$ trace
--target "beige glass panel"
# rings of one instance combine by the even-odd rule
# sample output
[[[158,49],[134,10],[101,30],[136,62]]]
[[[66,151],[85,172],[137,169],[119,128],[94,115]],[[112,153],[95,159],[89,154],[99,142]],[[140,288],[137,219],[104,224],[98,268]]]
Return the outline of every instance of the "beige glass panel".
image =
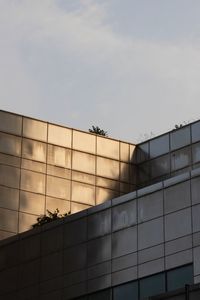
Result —
[[[18,157],[13,156],[0,153],[0,163],[3,164],[4,164],[16,167],[20,167],[20,163],[21,159]]]
[[[44,194],[45,192],[45,175],[26,170],[21,170],[21,189],[24,190],[33,192],[38,193]]]
[[[22,212],[26,212],[32,214],[41,215],[39,214],[44,214],[45,204],[45,196],[32,193],[28,192],[21,191],[20,194],[20,211]]]
[[[131,145],[130,143],[130,162],[133,163],[136,161],[136,146],[135,145]]]
[[[1,152],[17,156],[20,156],[21,154],[21,139],[22,138],[11,135],[3,133],[0,133],[0,152]]]
[[[20,116],[5,112],[1,111],[0,112],[0,131],[2,131],[15,134],[17,135],[21,135],[22,129],[22,117]]]
[[[119,190],[119,183],[120,182],[116,181],[110,179],[99,177],[95,178],[97,179],[96,184],[98,186],[107,188],[117,190]]]
[[[70,181],[68,180],[63,179],[51,176],[47,176],[47,195],[58,198],[66,199],[69,200],[70,198]]]
[[[9,209],[18,210],[19,204],[19,190],[5,187],[1,186],[0,187],[0,207]]]
[[[1,230],[9,231],[17,233],[18,221],[18,212],[6,209],[4,209],[0,208],[0,230]]]
[[[31,140],[27,139],[23,139],[22,153],[22,157],[28,159],[36,160],[38,161],[45,162],[46,160],[46,144],[41,142]]]
[[[19,233],[22,232],[26,231],[31,229],[33,224],[35,224],[37,221],[37,216],[29,214],[23,213],[19,213]]]
[[[91,206],[78,203],[72,202],[71,203],[71,213],[74,214],[72,213],[77,213],[78,212],[86,209],[90,207],[91,207]]]
[[[61,147],[50,145],[48,145],[48,155],[47,162],[50,164],[67,168],[71,168],[71,151],[70,149],[66,149]]]
[[[127,162],[129,162],[129,144],[121,142],[120,143],[120,160]]]
[[[91,205],[95,205],[95,187],[90,185],[80,183],[76,182],[72,182],[72,201],[83,203]]]
[[[47,174],[50,175],[63,178],[67,179],[71,179],[71,170],[62,168],[60,167],[53,166],[51,165],[47,165]]]
[[[52,212],[53,212],[57,209],[58,209],[60,214],[64,214],[70,212],[70,201],[63,200],[55,198],[47,197],[46,200],[46,209],[47,209]]]
[[[4,231],[0,231],[0,240],[2,240],[10,237],[16,234],[14,233]]]
[[[12,167],[8,166],[0,165],[0,184],[2,185],[9,186],[7,187],[19,188],[20,170],[17,168]]]
[[[71,140],[72,130],[70,129],[59,126],[54,125],[50,124],[49,123],[48,132],[48,142],[54,144],[66,147],[71,148]]]
[[[129,177],[130,179],[129,172],[129,164],[124,163],[120,163],[120,181],[129,182]]]
[[[74,181],[78,181],[90,184],[95,185],[95,176],[80,172],[76,171],[72,171],[72,180]]]
[[[97,155],[104,156],[115,159],[119,160],[119,142],[117,141],[112,140],[107,138],[99,137],[97,135]]]
[[[31,119],[23,117],[23,136],[34,139],[43,141],[47,141],[47,123]]]
[[[119,163],[118,161],[110,160],[105,158],[97,157],[97,175],[117,180],[119,180]]]
[[[137,175],[137,167],[134,165],[130,165],[130,176],[129,180],[131,184],[136,184],[136,181],[137,177],[136,179]]]
[[[96,190],[96,204],[100,204],[108,200],[110,200],[118,196],[119,196],[119,192],[110,190],[109,189],[105,189],[97,187]]]
[[[80,152],[74,151],[73,152],[73,158],[72,169],[88,173],[95,174],[95,156],[88,154]]]
[[[79,131],[73,130],[73,149],[79,150],[85,152],[87,152],[95,154],[95,148],[96,140],[96,136],[93,135],[88,133],[84,133]]]
[[[124,193],[128,193],[131,192],[131,188],[129,184],[124,183],[120,183],[120,192]]]
[[[21,167],[25,169],[27,169],[33,171],[44,173],[46,173],[46,164],[30,160],[24,159],[22,159],[22,163]]]

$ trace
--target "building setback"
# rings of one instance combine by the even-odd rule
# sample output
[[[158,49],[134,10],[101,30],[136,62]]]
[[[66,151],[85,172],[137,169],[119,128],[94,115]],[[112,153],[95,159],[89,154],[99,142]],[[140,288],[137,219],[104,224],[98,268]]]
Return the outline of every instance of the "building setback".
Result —
[[[70,132],[71,144],[59,145],[66,137],[64,132],[62,138],[58,138],[59,126],[1,111],[0,131],[0,149],[1,153],[0,170],[0,189],[1,217],[0,222],[2,237],[13,236],[0,242],[0,300],[17,299],[21,300],[44,299],[115,300],[128,299],[137,300],[146,298],[175,300],[188,299],[199,299],[200,263],[200,122],[196,122],[137,145],[127,143],[97,136],[72,129],[61,127],[65,133]],[[46,208],[53,209],[57,208],[67,202],[71,211],[76,213],[59,220],[23,233],[31,224],[21,215],[35,219],[38,214],[44,213]],[[58,153],[70,152],[70,165],[57,166],[58,162],[63,164],[65,155],[59,157],[55,153],[59,147]],[[94,194],[87,193],[88,184],[94,190]],[[46,128],[45,133],[37,129],[39,125]],[[62,196],[67,194],[66,186],[70,188],[70,197]],[[48,207],[49,199],[57,204]],[[86,178],[94,178],[94,181],[85,182]],[[69,171],[69,179],[62,176]],[[73,208],[77,203],[82,210]],[[77,198],[73,196],[79,186]],[[90,140],[95,140],[93,149]],[[105,193],[108,189],[115,194]],[[40,184],[40,178],[44,178],[44,182]],[[65,182],[59,186],[60,180]],[[90,195],[90,203],[86,202]],[[21,120],[17,124],[16,119]]]

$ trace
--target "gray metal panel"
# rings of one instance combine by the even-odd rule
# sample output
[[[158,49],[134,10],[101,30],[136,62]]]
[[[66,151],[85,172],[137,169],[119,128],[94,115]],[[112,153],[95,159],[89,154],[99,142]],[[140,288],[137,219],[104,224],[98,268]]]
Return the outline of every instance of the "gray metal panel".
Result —
[[[88,244],[87,258],[88,260],[88,266],[91,266],[95,264],[101,263],[110,259],[111,259],[111,236],[110,235],[89,241]]]
[[[171,132],[170,133],[171,150],[174,150],[182,147],[189,144],[190,142],[190,126],[185,126],[185,127],[181,129],[175,130]]]
[[[163,218],[159,218],[138,225],[138,241],[139,245],[138,246],[139,250],[159,244],[163,242],[164,241],[163,228]]]
[[[165,235],[166,241],[170,240],[189,234],[191,234],[191,209],[189,208],[182,210],[179,211],[165,216]]]
[[[136,224],[137,220],[136,205],[136,201],[129,201],[129,202],[116,206],[112,208],[112,230],[114,231],[128,227]]]
[[[88,237],[89,239],[105,235],[111,232],[111,209],[107,209],[109,210],[102,211],[92,215],[88,216]]]
[[[113,233],[112,236],[112,257],[115,258],[120,256],[125,255],[129,253],[137,251],[137,226],[135,226]]]
[[[138,199],[138,222],[144,222],[146,221],[160,216],[163,215],[163,191],[161,190],[162,191],[155,192],[151,194],[145,196]]]

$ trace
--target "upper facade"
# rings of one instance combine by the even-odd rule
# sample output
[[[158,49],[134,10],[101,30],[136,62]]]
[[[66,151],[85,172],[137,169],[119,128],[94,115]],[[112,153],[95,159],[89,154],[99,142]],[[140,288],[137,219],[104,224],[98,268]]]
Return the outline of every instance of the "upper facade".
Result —
[[[74,213],[79,211],[104,202],[105,201],[129,192],[135,190],[136,181],[135,170],[133,161],[135,145],[128,143],[65,127],[3,111],[0,111],[0,239],[5,238],[17,233],[30,229],[30,226],[36,222],[37,216],[46,213],[47,209],[53,212],[57,207],[61,213],[69,212]]]

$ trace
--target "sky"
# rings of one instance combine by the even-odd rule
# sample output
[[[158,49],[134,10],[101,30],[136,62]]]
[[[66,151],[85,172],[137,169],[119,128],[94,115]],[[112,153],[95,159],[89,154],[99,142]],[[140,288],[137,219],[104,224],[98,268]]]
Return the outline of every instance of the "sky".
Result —
[[[183,124],[200,119],[200,0],[0,0],[0,109],[9,111],[87,131],[92,125],[96,125],[108,132],[110,137],[136,143],[174,128],[175,124]]]

